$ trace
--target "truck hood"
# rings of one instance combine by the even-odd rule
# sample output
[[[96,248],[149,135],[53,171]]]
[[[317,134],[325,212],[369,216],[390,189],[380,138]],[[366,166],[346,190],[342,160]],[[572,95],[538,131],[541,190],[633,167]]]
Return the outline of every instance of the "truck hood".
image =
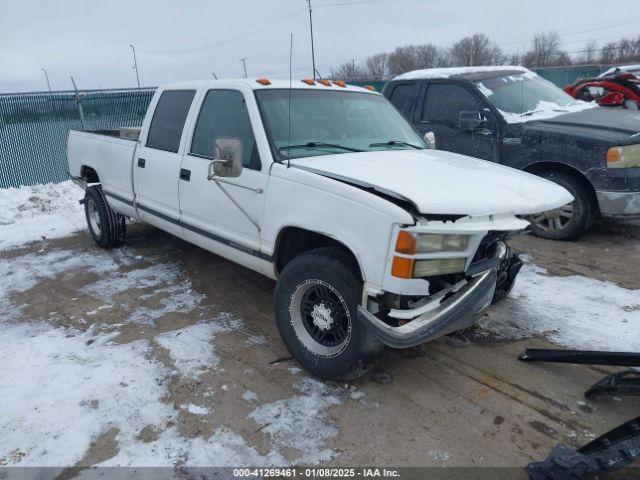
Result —
[[[607,142],[610,146],[640,143],[640,112],[626,109],[609,107],[598,107],[559,115],[552,118],[527,122],[525,129],[529,131],[543,128],[555,132],[560,132],[572,135],[586,135],[599,138]]]
[[[435,150],[399,150],[395,151],[379,151],[317,156],[292,160],[291,165],[348,183],[367,188],[411,202],[421,214],[444,215],[493,215],[507,213],[522,215],[538,213],[556,208],[571,202],[573,198],[567,190],[551,182],[518,170],[454,153]]]

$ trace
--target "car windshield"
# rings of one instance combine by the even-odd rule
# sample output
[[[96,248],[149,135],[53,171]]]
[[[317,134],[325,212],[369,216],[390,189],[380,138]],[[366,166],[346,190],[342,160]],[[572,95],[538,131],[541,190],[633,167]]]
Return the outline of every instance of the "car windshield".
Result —
[[[504,113],[523,115],[530,114],[543,110],[566,110],[566,107],[570,107],[575,103],[575,99],[550,82],[531,72],[525,72],[518,74],[503,75],[474,82],[479,89],[497,109]]]
[[[320,155],[379,150],[424,149],[428,147],[422,138],[395,108],[381,95],[348,91],[333,91],[309,89],[264,89],[256,91],[256,95],[271,144],[280,159],[307,157]]]

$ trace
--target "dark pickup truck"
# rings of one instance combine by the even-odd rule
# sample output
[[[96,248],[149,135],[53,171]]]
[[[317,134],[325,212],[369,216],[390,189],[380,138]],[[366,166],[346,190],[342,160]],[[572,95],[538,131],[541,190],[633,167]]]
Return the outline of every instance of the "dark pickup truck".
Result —
[[[405,73],[395,78],[385,86],[383,93],[436,148],[496,162],[542,176],[564,186],[576,200],[567,206],[530,218],[533,232],[541,237],[562,240],[577,239],[599,216],[632,218],[640,215],[640,113],[634,111],[599,107],[592,103],[579,102],[554,85],[522,67],[469,67],[463,68],[428,69]]]

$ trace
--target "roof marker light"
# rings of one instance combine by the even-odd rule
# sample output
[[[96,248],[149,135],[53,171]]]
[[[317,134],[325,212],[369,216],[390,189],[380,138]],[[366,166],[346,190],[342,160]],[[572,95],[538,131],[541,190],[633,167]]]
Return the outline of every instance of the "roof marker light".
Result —
[[[320,83],[325,86],[329,87],[332,86],[332,82],[330,80],[323,79],[318,81],[318,83]]]
[[[265,78],[260,78],[255,81],[260,84],[265,86],[267,85],[271,85],[271,81],[269,79]]]
[[[315,81],[312,79],[303,79],[302,82],[308,85],[315,85]]]
[[[364,88],[371,91],[376,91],[375,87],[372,85],[364,85],[363,88]]]
[[[344,88],[346,87],[346,83],[342,80],[338,80],[333,82],[334,84]]]

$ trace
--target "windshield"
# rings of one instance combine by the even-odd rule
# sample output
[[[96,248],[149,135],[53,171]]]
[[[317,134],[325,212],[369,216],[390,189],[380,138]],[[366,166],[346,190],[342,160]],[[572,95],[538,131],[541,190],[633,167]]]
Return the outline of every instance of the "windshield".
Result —
[[[497,109],[504,113],[517,114],[529,114],[543,110],[564,110],[575,103],[575,99],[550,82],[530,72],[520,73],[489,78],[475,82],[479,89]]]
[[[333,91],[306,89],[265,89],[255,91],[271,144],[281,159],[377,150],[420,149],[428,148],[422,138],[395,108],[381,95],[348,91]],[[289,133],[289,114],[291,119]]]

